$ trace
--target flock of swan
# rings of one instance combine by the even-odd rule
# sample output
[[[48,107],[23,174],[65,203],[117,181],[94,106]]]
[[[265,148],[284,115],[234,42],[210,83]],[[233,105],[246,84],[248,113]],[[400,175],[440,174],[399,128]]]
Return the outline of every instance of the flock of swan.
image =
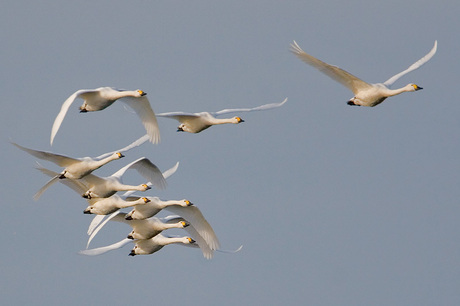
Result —
[[[134,243],[130,256],[151,254],[170,244],[178,244],[198,248],[202,251],[204,257],[208,259],[213,257],[214,251],[229,252],[238,252],[241,247],[233,251],[221,250],[219,241],[214,231],[197,206],[187,199],[177,200],[163,200],[154,196],[136,194],[145,192],[153,187],[161,190],[167,187],[166,179],[177,171],[179,163],[163,172],[148,158],[142,157],[132,161],[108,177],[100,177],[93,173],[108,163],[124,158],[128,151],[149,141],[153,144],[158,144],[161,138],[156,117],[170,118],[179,121],[178,132],[198,133],[214,125],[231,123],[236,125],[245,121],[241,117],[217,118],[224,114],[274,109],[287,103],[287,97],[283,102],[267,104],[252,108],[225,109],[217,112],[202,112],[196,113],[174,112],[155,114],[145,92],[141,90],[125,90],[108,87],[102,87],[94,89],[84,89],[76,91],[65,100],[52,126],[50,141],[51,146],[70,107],[75,100],[83,98],[83,103],[80,107],[80,113],[99,111],[103,110],[119,100],[134,110],[146,130],[146,134],[123,148],[94,157],[76,158],[50,152],[31,149],[12,142],[19,149],[39,159],[51,162],[62,168],[60,172],[52,171],[38,164],[37,169],[51,179],[33,196],[36,200],[51,186],[58,182],[74,190],[88,204],[83,213],[94,215],[87,232],[89,236],[85,250],[78,252],[84,255],[99,255],[122,247],[129,243]],[[429,53],[406,69],[382,83],[372,84],[365,82],[342,69],[328,64],[304,52],[294,40],[290,50],[300,59],[348,88],[355,94],[348,102],[349,105],[373,107],[383,102],[387,98],[405,92],[417,91],[423,88],[412,83],[399,89],[393,90],[389,88],[394,82],[404,75],[422,66],[437,52],[437,40]],[[89,249],[90,242],[109,221],[125,223],[132,228],[125,238],[108,246]],[[145,183],[138,185],[123,184],[122,176],[127,170],[135,170],[145,179]],[[173,228],[184,229],[188,235],[179,237],[165,234],[167,230]],[[155,217],[163,209],[173,214],[163,218]]]

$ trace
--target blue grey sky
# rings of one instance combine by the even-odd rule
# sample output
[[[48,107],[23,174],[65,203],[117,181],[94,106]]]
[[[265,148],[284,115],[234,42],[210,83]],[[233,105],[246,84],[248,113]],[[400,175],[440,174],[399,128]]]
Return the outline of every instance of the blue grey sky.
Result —
[[[4,304],[80,305],[84,304],[229,305],[460,305],[459,182],[459,122],[460,104],[456,94],[459,80],[460,8],[458,1],[236,1],[9,1],[2,4],[0,26],[2,52],[0,136],[2,143],[2,206],[0,268],[0,295]],[[216,253],[214,259],[207,261],[199,250],[169,245],[153,255],[128,257],[130,246],[93,258],[76,254],[85,247],[90,216],[83,214],[86,202],[64,186],[54,185],[36,203],[31,197],[48,179],[34,169],[35,159],[7,143],[11,139],[26,147],[79,157],[96,156],[125,146],[145,133],[136,116],[117,103],[102,112],[78,114],[79,100],[64,121],[52,148],[49,144],[51,125],[64,100],[78,89],[109,86],[146,91],[155,112],[185,111],[196,112],[255,106],[290,99],[281,109],[241,114],[246,123],[213,127],[199,134],[176,133],[177,121],[159,117],[162,141],[159,145],[145,144],[95,172],[102,176],[111,174],[131,161],[145,155],[163,170],[181,162],[166,191],[151,190],[146,194],[167,199],[189,199],[198,206],[216,231],[224,250],[244,246],[238,254]],[[287,50],[294,39],[307,53],[338,66],[371,83],[382,82],[424,56],[438,39],[438,52],[426,65],[395,82],[394,89],[413,82],[425,90],[394,96],[375,108],[351,107],[345,103],[353,93],[299,60]],[[131,230],[123,224],[110,224],[91,243],[96,247],[119,241]],[[125,182],[139,185],[143,179],[134,173],[126,175]],[[54,164],[42,162],[48,169],[59,170]]]

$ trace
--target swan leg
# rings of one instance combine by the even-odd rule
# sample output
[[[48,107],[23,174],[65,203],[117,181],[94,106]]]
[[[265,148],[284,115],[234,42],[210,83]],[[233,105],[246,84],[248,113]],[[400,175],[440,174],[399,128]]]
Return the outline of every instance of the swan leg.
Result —
[[[353,106],[361,106],[357,104],[356,104],[352,101],[351,100],[347,102],[348,105]]]

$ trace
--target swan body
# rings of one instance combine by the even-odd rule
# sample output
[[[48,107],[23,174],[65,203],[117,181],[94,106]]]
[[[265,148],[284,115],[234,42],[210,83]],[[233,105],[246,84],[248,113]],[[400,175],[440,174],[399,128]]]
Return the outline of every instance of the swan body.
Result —
[[[160,140],[159,130],[156,118],[145,92],[141,90],[122,90],[109,87],[102,87],[94,89],[86,89],[78,90],[65,100],[53,124],[51,133],[50,144],[52,145],[55,137],[70,106],[78,98],[85,100],[80,108],[80,112],[90,112],[103,110],[111,105],[117,100],[119,99],[133,109],[140,118],[149,136],[149,140],[153,143],[158,143]]]
[[[148,140],[148,135],[145,135],[127,146],[119,150],[103,154],[94,158],[88,157],[78,158],[74,158],[63,155],[48,152],[29,149],[12,142],[13,145],[37,158],[49,161],[54,163],[61,167],[65,167],[65,169],[55,177],[62,179],[66,178],[71,179],[80,179],[98,169],[104,165],[114,160],[124,157],[122,153],[142,144]]]
[[[319,70],[325,74],[348,88],[354,93],[354,97],[350,99],[347,103],[349,105],[366,106],[373,107],[383,102],[386,98],[400,94],[404,92],[411,92],[420,90],[424,88],[412,83],[411,83],[401,88],[393,90],[389,88],[394,82],[404,75],[420,67],[431,59],[436,52],[437,48],[437,41],[435,41],[434,45],[430,52],[405,70],[395,75],[383,83],[371,84],[364,81],[338,67],[330,65],[304,52],[295,41],[291,45],[291,51],[301,60]]]
[[[245,121],[239,117],[225,118],[221,119],[215,117],[227,113],[257,111],[262,110],[266,110],[282,106],[287,100],[287,97],[283,102],[279,103],[266,104],[253,108],[230,109],[226,109],[216,112],[187,113],[183,112],[173,112],[157,114],[158,117],[163,117],[175,119],[181,123],[178,127],[177,131],[182,131],[192,133],[198,133],[214,125],[230,123],[235,124],[241,123]]]
[[[84,211],[85,214],[107,215],[119,210],[120,209],[134,206],[138,205],[142,205],[151,201],[148,198],[144,197],[131,200],[128,199],[126,200],[116,194],[115,194],[107,198],[97,198],[89,199],[88,201],[90,204]]]

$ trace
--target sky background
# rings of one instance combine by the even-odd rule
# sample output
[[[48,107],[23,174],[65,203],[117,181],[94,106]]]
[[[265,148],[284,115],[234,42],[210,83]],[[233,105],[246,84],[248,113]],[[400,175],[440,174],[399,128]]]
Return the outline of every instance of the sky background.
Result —
[[[85,304],[228,305],[460,305],[459,181],[460,161],[459,125],[460,105],[458,98],[460,5],[458,1],[235,1],[10,1],[3,3],[0,15],[1,66],[0,119],[2,209],[0,267],[0,295],[4,304],[80,305]],[[214,259],[207,261],[199,250],[169,245],[153,255],[128,257],[131,245],[94,258],[76,254],[85,247],[91,217],[82,213],[87,203],[66,186],[54,185],[36,203],[31,197],[49,179],[34,169],[36,159],[9,144],[10,139],[26,147],[78,157],[93,156],[121,148],[145,133],[137,117],[117,103],[102,112],[78,114],[79,101],[73,104],[51,148],[49,142],[51,126],[64,100],[77,90],[104,86],[145,90],[156,113],[176,111],[199,112],[260,105],[290,99],[281,109],[241,114],[244,124],[215,126],[199,134],[176,133],[177,121],[159,117],[162,141],[159,145],[145,144],[94,173],[105,177],[130,162],[145,155],[164,171],[180,161],[179,169],[168,181],[167,191],[150,190],[145,194],[166,199],[189,199],[198,206],[215,230],[224,249],[244,248],[237,254],[216,253]],[[426,65],[396,81],[393,89],[414,82],[425,90],[392,97],[375,108],[351,107],[346,104],[352,93],[289,53],[289,45],[294,39],[306,52],[342,68],[371,83],[383,82],[425,55],[438,39],[438,52]],[[92,242],[93,248],[121,240],[131,229],[124,224],[109,224]],[[144,180],[134,172],[124,177],[124,183],[139,184]],[[50,170],[61,170],[52,163],[40,162]]]

